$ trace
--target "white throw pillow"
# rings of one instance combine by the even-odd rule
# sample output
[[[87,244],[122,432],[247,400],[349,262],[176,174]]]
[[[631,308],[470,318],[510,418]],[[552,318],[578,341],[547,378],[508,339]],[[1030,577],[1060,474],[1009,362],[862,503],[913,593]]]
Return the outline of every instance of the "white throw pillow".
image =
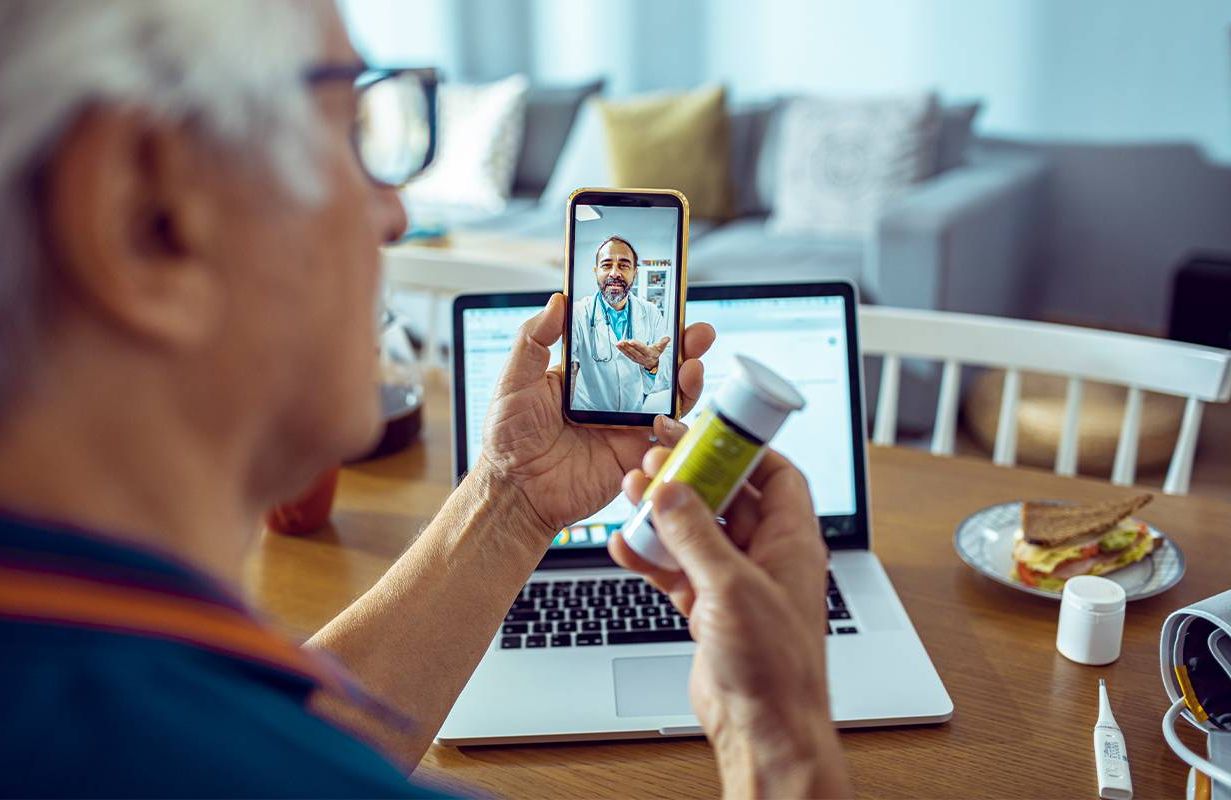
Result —
[[[558,208],[563,215],[568,197],[575,189],[589,187],[610,187],[612,182],[606,142],[606,136],[596,98],[590,98],[583,103],[546,187],[541,195],[540,204],[549,208]]]
[[[782,112],[777,171],[777,186],[769,225],[772,232],[817,234],[833,238],[864,239],[871,234],[881,208],[906,189],[934,171],[939,114],[936,96],[928,92],[908,96],[864,99],[800,98],[791,101]]]
[[[432,165],[403,190],[413,213],[416,204],[469,207],[498,212],[505,206],[510,195],[525,126],[525,109],[528,81],[522,74],[488,84],[476,85],[442,83],[439,88],[438,105],[438,150]]]

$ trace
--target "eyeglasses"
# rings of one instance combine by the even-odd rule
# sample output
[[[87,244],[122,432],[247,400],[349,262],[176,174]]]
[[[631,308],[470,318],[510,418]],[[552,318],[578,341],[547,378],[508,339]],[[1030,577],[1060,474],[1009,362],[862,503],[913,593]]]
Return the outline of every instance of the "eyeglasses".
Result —
[[[371,180],[379,185],[396,188],[402,186],[428,166],[435,154],[437,121],[436,104],[437,74],[435,70],[419,68],[375,69],[359,65],[325,65],[310,69],[303,78],[310,84],[339,80],[353,82],[357,104],[357,114],[351,133],[351,141],[358,161]]]

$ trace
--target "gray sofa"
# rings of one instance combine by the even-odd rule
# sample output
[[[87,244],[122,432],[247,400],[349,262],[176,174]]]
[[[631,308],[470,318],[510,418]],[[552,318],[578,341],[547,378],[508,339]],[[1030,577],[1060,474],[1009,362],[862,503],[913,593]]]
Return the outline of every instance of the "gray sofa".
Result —
[[[833,240],[811,235],[780,235],[764,225],[774,200],[775,119],[781,100],[731,109],[731,167],[737,216],[720,224],[698,219],[692,223],[689,250],[690,281],[694,283],[816,280],[845,277],[857,282],[867,301],[887,305],[1021,316],[1034,226],[1047,162],[1036,153],[967,145],[976,105],[946,107],[940,137],[940,170],[883,210],[872,236],[865,241]],[[461,229],[473,229],[517,237],[562,238],[563,205],[569,191],[583,185],[608,185],[598,116],[575,96],[532,93],[528,106],[528,127],[549,148],[561,148],[554,156],[528,141],[515,180],[516,195],[503,212],[490,216],[456,209],[411,209],[411,213]],[[579,114],[561,113],[561,104],[572,101]],[[562,137],[559,125],[572,128]],[[543,166],[554,164],[549,176]]]

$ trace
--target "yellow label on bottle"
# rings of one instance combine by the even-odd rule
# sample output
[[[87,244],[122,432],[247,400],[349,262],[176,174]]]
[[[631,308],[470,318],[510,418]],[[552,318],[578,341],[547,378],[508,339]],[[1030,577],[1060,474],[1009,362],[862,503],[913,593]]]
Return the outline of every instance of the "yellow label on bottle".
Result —
[[[650,496],[657,485],[665,481],[675,481],[685,483],[697,491],[712,511],[720,513],[720,507],[736,487],[756,458],[763,446],[739,433],[710,409],[706,408],[674,449],[646,491],[646,497]]]

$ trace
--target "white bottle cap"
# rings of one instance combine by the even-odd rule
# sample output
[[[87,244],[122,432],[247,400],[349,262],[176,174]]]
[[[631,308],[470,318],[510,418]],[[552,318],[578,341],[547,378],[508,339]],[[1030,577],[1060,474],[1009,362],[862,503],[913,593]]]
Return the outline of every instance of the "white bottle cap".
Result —
[[[1126,602],[1125,590],[1117,583],[1104,577],[1084,575],[1073,577],[1066,581],[1062,596],[1058,623],[1056,645],[1060,653],[1071,660],[1082,664],[1101,665],[1116,661],[1121,651]]]
[[[712,402],[715,408],[734,423],[763,442],[769,442],[792,411],[803,409],[806,400],[790,383],[756,360],[743,355],[735,355],[736,370],[722,385]]]
[[[1126,593],[1122,586],[1107,578],[1089,575],[1080,575],[1069,579],[1065,583],[1061,602],[1069,603],[1084,611],[1102,613],[1118,611],[1126,606]]]

